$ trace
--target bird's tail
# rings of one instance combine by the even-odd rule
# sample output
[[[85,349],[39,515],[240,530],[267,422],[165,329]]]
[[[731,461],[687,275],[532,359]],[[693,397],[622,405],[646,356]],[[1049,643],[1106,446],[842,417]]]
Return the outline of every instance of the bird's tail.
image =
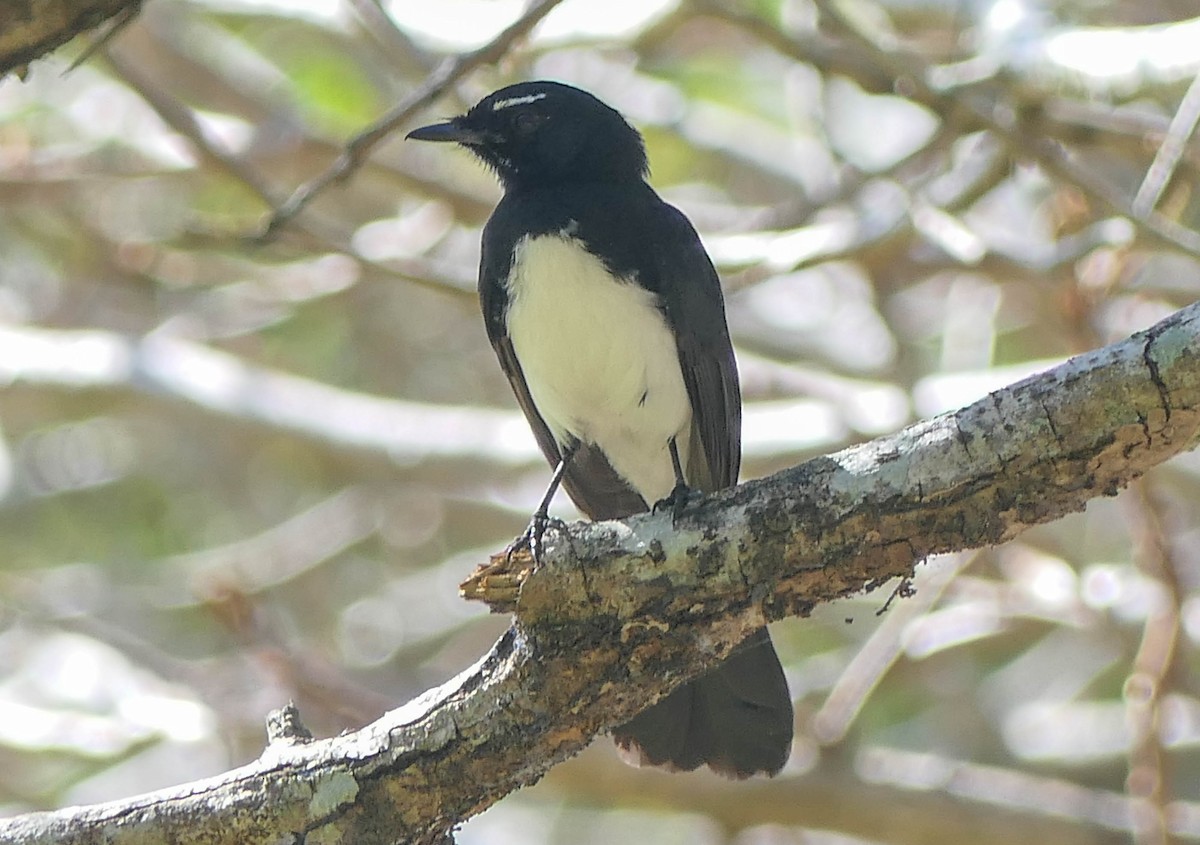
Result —
[[[766,627],[753,633],[725,662],[707,674],[675,689],[672,693],[624,725],[614,729],[613,736],[625,760],[635,765],[659,766],[675,771],[691,771],[704,764],[725,776],[741,779],[760,773],[772,775],[780,771],[788,757],[793,736],[793,706],[784,675]]]

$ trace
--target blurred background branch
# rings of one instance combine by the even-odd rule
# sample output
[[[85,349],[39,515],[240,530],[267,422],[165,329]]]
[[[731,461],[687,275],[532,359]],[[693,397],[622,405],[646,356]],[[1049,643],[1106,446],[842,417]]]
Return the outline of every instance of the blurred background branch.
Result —
[[[1075,353],[1127,335],[1200,296],[1200,141],[1193,129],[1200,23],[1193,0],[917,0],[650,0],[376,2],[372,0],[156,0],[76,70],[86,38],[0,82],[0,737],[0,800],[8,813],[127,795],[225,770],[260,753],[262,715],[292,698],[320,736],[357,726],[472,663],[505,625],[455,598],[463,575],[522,528],[547,476],[488,350],[472,294],[480,228],[499,192],[467,155],[405,147],[390,130],[459,111],[482,94],[518,78],[552,77],[594,90],[645,131],[656,186],[694,220],[723,274],[747,400],[747,477],[755,477],[963,404]],[[870,595],[775,628],[799,710],[792,764],[773,783],[732,785],[699,775],[670,777],[618,767],[604,743],[470,823],[458,835],[468,842],[957,843],[1007,822],[1017,841],[1168,843],[1200,840],[1200,692],[1196,677],[1200,622],[1200,462],[1187,455],[1151,473],[1143,487],[967,560],[934,561],[912,600]],[[265,244],[253,240],[289,196],[308,204]]]

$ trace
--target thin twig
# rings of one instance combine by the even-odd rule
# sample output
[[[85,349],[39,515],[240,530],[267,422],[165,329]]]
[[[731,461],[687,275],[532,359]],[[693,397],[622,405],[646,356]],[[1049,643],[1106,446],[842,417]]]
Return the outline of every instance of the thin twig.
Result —
[[[70,63],[63,75],[73,71],[90,59],[99,51],[110,43],[137,18],[141,11],[141,4],[140,0],[123,9],[110,19],[104,31],[93,38],[92,42]]]
[[[113,69],[159,116],[164,122],[191,142],[193,149],[201,158],[242,182],[269,206],[274,207],[277,200],[272,190],[260,177],[259,172],[236,156],[224,150],[210,138],[193,111],[158,86],[138,63],[127,61],[119,50],[108,49],[103,55]]]
[[[1154,158],[1132,203],[1132,211],[1139,219],[1147,216],[1153,211],[1182,157],[1188,142],[1200,121],[1200,73],[1191,83],[1174,116]]]
[[[226,150],[206,132],[193,111],[157,85],[133,63],[125,60],[118,51],[106,51],[106,58],[115,70],[133,90],[137,92],[165,123],[189,141],[198,156],[245,185],[269,206],[276,206],[274,191],[260,175],[259,171],[244,159]],[[419,259],[409,259],[388,264],[368,258],[347,244],[349,236],[327,224],[320,227],[311,217],[299,229],[311,242],[305,245],[311,249],[330,249],[352,257],[363,266],[390,277],[398,277],[420,286],[459,297],[473,295],[473,285],[448,281],[452,274],[442,271],[435,274],[426,271],[426,262]],[[223,241],[228,241],[227,232],[216,236]],[[204,232],[193,232],[198,238],[203,239]]]
[[[372,150],[398,127],[406,122],[418,111],[437,99],[452,85],[480,65],[498,61],[516,40],[525,35],[562,0],[537,0],[523,15],[486,45],[474,51],[445,60],[412,92],[398,105],[373,124],[352,138],[332,165],[316,177],[302,185],[271,215],[259,237],[263,240],[269,239],[281,227],[290,221],[322,191],[335,182],[343,180],[358,168]]]
[[[434,69],[435,57],[415,43],[409,35],[397,25],[393,17],[383,5],[381,0],[348,0],[348,4],[359,19],[365,32],[378,42],[385,51],[387,59],[407,74],[424,75]]]
[[[1136,563],[1143,574],[1161,589],[1159,599],[1149,611],[1143,627],[1142,638],[1125,683],[1126,714],[1130,731],[1126,788],[1133,806],[1133,837],[1136,845],[1167,845],[1172,841],[1169,818],[1170,793],[1167,770],[1168,759],[1161,740],[1164,699],[1172,683],[1181,631],[1181,606],[1183,597],[1169,540],[1163,528],[1160,510],[1144,479],[1131,486],[1130,495],[1124,498],[1134,539]]]

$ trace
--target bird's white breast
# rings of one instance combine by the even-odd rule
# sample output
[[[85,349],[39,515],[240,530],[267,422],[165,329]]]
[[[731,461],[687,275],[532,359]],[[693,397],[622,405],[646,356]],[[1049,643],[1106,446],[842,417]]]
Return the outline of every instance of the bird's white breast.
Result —
[[[656,304],[657,296],[628,280],[615,280],[603,263],[585,249],[580,241],[565,234],[523,238],[516,246],[508,282],[507,330],[535,405],[560,445],[570,436],[601,447],[614,469],[651,504],[667,496],[675,483],[667,442],[675,436],[681,460],[687,460],[691,409],[682,376],[675,340]]]

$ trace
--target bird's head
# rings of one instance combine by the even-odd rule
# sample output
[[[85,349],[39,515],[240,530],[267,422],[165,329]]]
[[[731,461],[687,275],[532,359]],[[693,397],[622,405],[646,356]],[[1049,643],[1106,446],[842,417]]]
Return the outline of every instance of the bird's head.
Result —
[[[495,170],[507,190],[579,182],[606,182],[641,181],[649,170],[641,136],[618,112],[585,91],[556,82],[534,81],[508,86],[487,96],[465,114],[440,123],[415,129],[406,137],[418,140],[458,142]]]

